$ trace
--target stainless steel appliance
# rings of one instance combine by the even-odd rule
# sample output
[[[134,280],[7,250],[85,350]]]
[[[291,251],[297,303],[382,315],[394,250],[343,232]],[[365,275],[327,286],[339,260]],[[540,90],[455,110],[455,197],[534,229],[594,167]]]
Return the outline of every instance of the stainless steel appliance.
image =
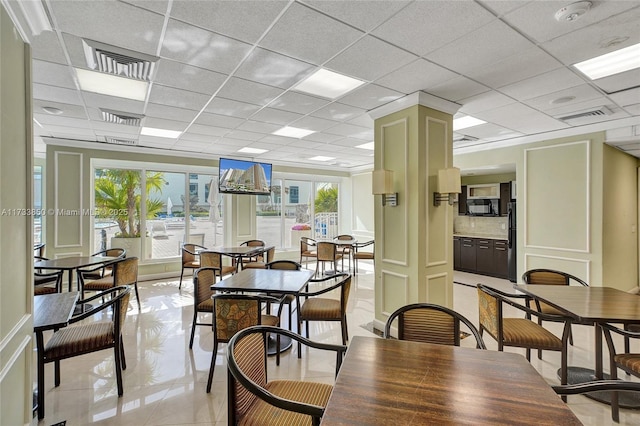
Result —
[[[467,199],[467,214],[473,216],[499,216],[500,209],[499,208],[499,199],[481,198],[483,199]]]
[[[518,278],[517,275],[517,232],[516,209],[516,201],[512,202],[509,202],[507,207],[508,223],[508,279],[512,282],[516,283]]]

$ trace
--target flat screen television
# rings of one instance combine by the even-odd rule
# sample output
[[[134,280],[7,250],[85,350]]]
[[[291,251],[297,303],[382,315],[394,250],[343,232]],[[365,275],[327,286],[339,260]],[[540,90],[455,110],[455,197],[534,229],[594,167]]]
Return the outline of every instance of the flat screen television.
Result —
[[[264,163],[243,160],[238,160],[226,158],[220,158],[219,165],[219,193],[225,193],[259,195],[270,195],[271,191],[272,164]]]

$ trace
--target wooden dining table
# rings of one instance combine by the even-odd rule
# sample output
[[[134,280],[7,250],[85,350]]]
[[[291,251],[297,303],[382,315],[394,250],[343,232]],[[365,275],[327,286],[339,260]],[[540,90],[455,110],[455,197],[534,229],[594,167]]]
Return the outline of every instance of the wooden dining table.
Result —
[[[526,285],[514,285],[514,289],[546,303],[565,313],[575,324],[594,325],[595,339],[595,368],[591,369],[579,367],[568,367],[568,383],[578,383],[595,379],[602,379],[609,378],[603,372],[603,338],[602,329],[597,325],[603,323],[625,324],[640,323],[640,298],[615,288],[588,286]],[[620,405],[629,408],[640,408],[640,398],[628,392],[620,392]],[[599,401],[608,403],[609,397],[608,393],[586,394]]]
[[[500,424],[537,425],[578,425],[582,424],[551,387],[523,356],[519,354],[371,337],[355,336],[351,341],[321,422],[322,425],[404,425],[445,424],[494,425]]]
[[[106,265],[120,259],[119,257],[101,256],[72,256],[68,257],[63,257],[55,259],[41,260],[34,262],[34,269],[55,270],[68,271],[68,291],[72,291],[73,276],[73,272],[79,270],[77,269],[85,268],[102,264]],[[78,290],[79,288],[79,281],[78,283]]]
[[[242,268],[243,258],[248,258],[260,255],[267,252],[267,251],[275,246],[226,246],[224,247],[219,247],[208,250],[213,252],[222,254],[233,258],[238,261],[241,270]]]

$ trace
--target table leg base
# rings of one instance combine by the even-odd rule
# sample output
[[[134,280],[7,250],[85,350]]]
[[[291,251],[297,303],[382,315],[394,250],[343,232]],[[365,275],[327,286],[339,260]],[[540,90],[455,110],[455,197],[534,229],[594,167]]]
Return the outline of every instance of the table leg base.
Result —
[[[277,354],[277,340],[275,336],[269,336],[268,341],[268,346],[267,353],[270,357]],[[281,353],[291,348],[292,346],[292,339],[287,336],[282,336],[281,334],[280,339],[280,351]]]
[[[568,367],[567,372],[567,378],[568,384],[576,384],[595,380],[595,373],[593,369],[578,367]],[[634,409],[640,409],[640,395],[638,392],[624,391],[619,391],[619,405],[621,408]],[[610,405],[611,401],[611,392],[605,391],[598,391],[596,392],[585,393],[584,395],[589,398],[605,404]],[[610,380],[610,375],[603,373],[603,380]],[[561,370],[559,369],[557,373],[559,378],[560,376]]]

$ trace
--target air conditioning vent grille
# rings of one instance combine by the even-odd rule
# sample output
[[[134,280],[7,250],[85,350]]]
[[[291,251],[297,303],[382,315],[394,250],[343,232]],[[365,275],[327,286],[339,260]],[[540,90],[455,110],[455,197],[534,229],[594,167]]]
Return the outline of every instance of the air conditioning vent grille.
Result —
[[[479,140],[477,137],[475,137],[467,135],[461,135],[463,136],[455,137],[453,140],[454,143],[461,142],[473,142]]]
[[[127,113],[123,112],[105,109],[100,108],[102,116],[103,121],[111,123],[124,125],[135,126],[140,126],[143,115]]]
[[[91,40],[83,40],[83,46],[88,67],[91,69],[111,74],[118,75],[140,80],[149,81],[154,68],[155,64],[159,58],[139,52],[132,51]]]
[[[572,114],[560,117],[556,117],[560,120],[566,121],[579,119],[591,117],[604,116],[610,115],[612,113],[610,109],[604,106],[599,108],[595,109]]]
[[[105,142],[111,144],[122,145],[126,145],[133,146],[138,145],[138,141],[134,139],[130,139],[111,137],[105,137]]]

